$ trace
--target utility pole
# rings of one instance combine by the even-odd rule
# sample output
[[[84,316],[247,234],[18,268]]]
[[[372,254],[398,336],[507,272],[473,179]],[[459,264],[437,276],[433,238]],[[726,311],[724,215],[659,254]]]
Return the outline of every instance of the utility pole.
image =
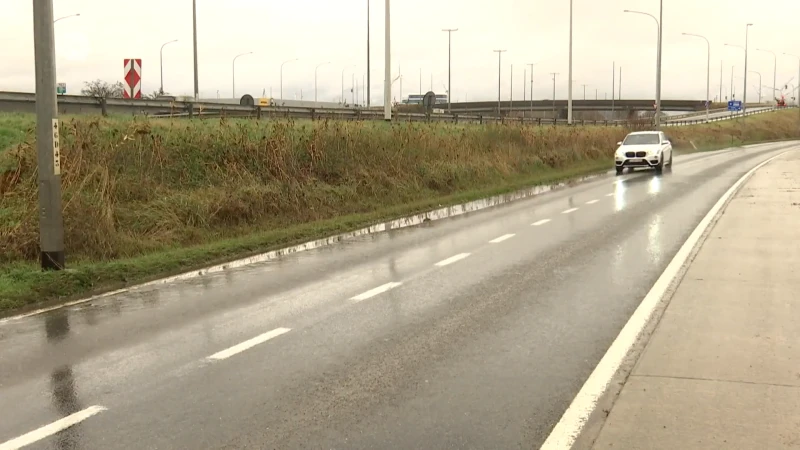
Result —
[[[422,68],[420,68],[419,77],[419,94],[422,95]]]
[[[719,98],[719,102],[723,102],[722,94],[723,82],[723,62],[721,59],[720,68],[720,81]]]
[[[38,182],[40,261],[42,270],[63,270],[65,265],[64,237],[61,190],[61,149],[59,145],[60,130],[57,112],[53,7],[52,0],[33,0],[34,39],[36,90],[36,99],[35,106],[37,118],[36,131]]]
[[[621,96],[622,88],[622,66],[620,66],[619,71],[619,87],[617,93],[619,102],[620,101],[622,100]]]
[[[366,86],[366,104],[368,109],[370,107],[371,99],[371,82],[370,73],[371,69],[370,60],[370,0],[367,0],[367,63]]]
[[[582,84],[583,88],[583,100],[586,100],[586,87],[589,85],[585,84]]]
[[[391,121],[391,60],[390,29],[390,0],[385,0],[385,71],[384,94],[384,121]]]
[[[527,98],[527,69],[524,69],[523,74],[523,119],[525,116],[524,107],[524,103]]]
[[[448,101],[448,113],[452,112],[451,111],[451,99],[452,95],[451,90],[451,40],[452,32],[459,30],[457,28],[453,29],[445,29],[441,30],[448,33],[448,89],[447,95]]]
[[[501,115],[501,54],[507,50],[492,50],[498,53],[498,119]]]
[[[509,105],[510,115],[513,115],[513,64],[511,64],[510,67],[510,100]]]
[[[553,118],[556,119],[556,76],[560,74],[558,73],[550,73],[553,77]]]

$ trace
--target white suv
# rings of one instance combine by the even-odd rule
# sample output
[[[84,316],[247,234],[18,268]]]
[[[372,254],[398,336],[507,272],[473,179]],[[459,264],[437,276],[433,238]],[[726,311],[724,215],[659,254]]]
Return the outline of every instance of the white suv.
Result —
[[[615,153],[615,162],[616,174],[621,174],[626,167],[632,170],[637,167],[654,168],[658,174],[663,171],[664,166],[668,166],[672,167],[673,158],[672,145],[663,132],[657,131],[647,131],[645,132],[636,132],[628,134],[625,139],[617,144],[619,146]]]

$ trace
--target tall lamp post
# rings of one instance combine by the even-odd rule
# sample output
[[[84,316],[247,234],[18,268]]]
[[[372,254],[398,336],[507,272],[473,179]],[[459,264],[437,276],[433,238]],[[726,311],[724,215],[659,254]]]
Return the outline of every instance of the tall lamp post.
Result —
[[[533,88],[534,84],[534,66],[538,63],[528,63],[528,66],[530,66],[530,92],[531,100],[530,107],[531,117],[533,117],[534,96],[534,92]]]
[[[506,52],[506,50],[492,50],[498,54],[498,118],[502,117],[501,116],[501,56],[503,52]]]
[[[391,83],[390,79],[391,75],[391,68],[390,21],[390,0],[385,0],[385,71],[384,94],[384,121],[391,121]]]
[[[743,113],[746,113],[747,91],[747,78],[748,68],[747,70],[748,62],[749,35],[749,29],[753,24],[749,22],[746,26],[745,52],[744,81],[743,99],[743,104],[742,109]]]
[[[173,40],[168,42],[167,42],[162,45],[160,51],[160,89],[159,93],[163,95],[164,93],[163,71],[163,50],[166,45],[177,42],[179,40]]]
[[[758,87],[759,85],[758,98],[758,103],[761,104],[762,94],[761,96],[762,82],[762,77],[760,72],[755,71],[751,71],[748,73],[752,73],[755,74],[759,76],[759,82]]]
[[[287,60],[282,63],[280,67],[280,96],[282,101],[284,99],[282,90],[283,84],[283,69],[284,65],[290,62],[294,62],[299,60],[299,58],[295,58],[293,59]]]
[[[687,33],[682,34],[686,36],[691,36],[703,39],[707,42],[707,84],[706,107],[706,120],[709,121],[710,117],[710,110],[709,112],[710,104],[710,41],[705,37],[697,34]]]
[[[192,8],[193,30],[193,64],[194,86],[194,97],[196,101],[199,97],[199,89],[198,66],[197,34],[197,29],[196,0],[192,0]]]
[[[773,100],[775,97],[775,92],[777,88],[777,80],[776,76],[777,68],[777,57],[776,53],[770,50],[761,49],[757,49],[757,51],[760,51],[773,54],[774,59],[773,80]],[[761,85],[761,83],[758,84]]]
[[[656,22],[657,28],[657,57],[656,80],[656,111],[654,123],[657,130],[660,126],[660,122],[661,86],[661,50],[662,24],[660,20],[651,14],[643,12],[630,10],[624,10],[624,12],[646,15],[652,18]],[[663,0],[660,1],[660,15],[663,20]]]
[[[344,78],[344,74],[347,69],[356,67],[354,66],[356,65],[351,65],[347,66],[342,69],[341,78],[341,101],[343,105],[345,103],[345,99]]]
[[[783,55],[788,56],[790,56],[798,59],[798,80],[800,80],[800,56],[792,54],[787,53],[783,53]],[[798,91],[796,95],[799,113],[800,111],[800,91]]]
[[[371,86],[370,69],[371,65],[370,60],[370,0],[367,0],[367,62],[366,85],[366,104],[368,109],[370,107],[371,97]]]
[[[448,32],[448,93],[447,91],[448,97],[448,112],[451,112],[451,52],[451,42],[452,32],[459,31],[456,27],[455,29],[443,29],[442,31]]]
[[[573,0],[570,0],[570,7],[569,18],[570,22],[569,31],[569,48],[568,89],[568,124],[572,125],[573,108],[572,104],[573,98],[572,99],[573,92],[572,88],[573,82]]]
[[[242,56],[248,55],[254,53],[252,52],[247,52],[235,56],[233,59],[232,66],[232,98],[236,98],[235,93],[235,65],[236,59]]]
[[[315,71],[315,103],[317,103],[317,90],[318,92],[317,83],[317,72],[319,68],[320,67],[331,63],[330,60],[329,62],[325,62],[320,64],[316,66]]]

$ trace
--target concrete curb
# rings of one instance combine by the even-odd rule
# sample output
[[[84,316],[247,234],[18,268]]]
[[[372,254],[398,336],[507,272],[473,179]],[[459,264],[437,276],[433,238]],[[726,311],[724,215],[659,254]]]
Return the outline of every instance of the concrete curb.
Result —
[[[328,237],[310,241],[300,244],[212,266],[146,282],[68,302],[1,319],[0,324],[47,312],[88,302],[126,292],[135,289],[178,281],[187,280],[231,269],[268,261],[284,256],[332,245],[351,238],[414,226],[430,221],[440,220],[458,216],[533,197],[607,176],[608,172],[578,177],[554,184],[536,186],[505,194],[490,197],[400,218]]]

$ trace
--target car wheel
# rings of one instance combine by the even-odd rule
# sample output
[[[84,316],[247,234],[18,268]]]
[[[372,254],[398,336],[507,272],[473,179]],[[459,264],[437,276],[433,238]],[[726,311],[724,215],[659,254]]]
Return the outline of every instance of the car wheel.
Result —
[[[671,150],[670,152],[669,167],[672,168],[673,164],[673,151]]]
[[[663,173],[664,163],[664,159],[662,158],[659,162],[654,168],[657,174],[661,174]]]
[[[616,167],[616,175],[622,175],[624,170],[623,167]]]

